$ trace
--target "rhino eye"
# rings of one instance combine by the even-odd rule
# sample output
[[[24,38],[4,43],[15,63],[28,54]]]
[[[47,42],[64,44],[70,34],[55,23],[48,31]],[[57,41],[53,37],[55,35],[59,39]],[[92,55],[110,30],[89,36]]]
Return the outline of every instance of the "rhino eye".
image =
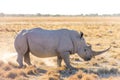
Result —
[[[84,51],[87,51],[85,48]]]

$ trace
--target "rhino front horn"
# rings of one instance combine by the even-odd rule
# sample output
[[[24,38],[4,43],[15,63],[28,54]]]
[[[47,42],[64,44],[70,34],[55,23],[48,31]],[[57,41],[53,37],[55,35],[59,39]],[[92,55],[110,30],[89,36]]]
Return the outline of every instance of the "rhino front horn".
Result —
[[[111,47],[110,45],[110,47],[102,51],[93,51],[94,56],[99,55],[103,53],[108,51]]]

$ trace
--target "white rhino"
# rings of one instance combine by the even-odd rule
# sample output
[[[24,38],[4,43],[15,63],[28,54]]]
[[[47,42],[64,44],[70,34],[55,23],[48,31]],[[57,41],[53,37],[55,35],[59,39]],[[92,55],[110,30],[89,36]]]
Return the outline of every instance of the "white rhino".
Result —
[[[57,65],[60,66],[61,66],[61,63],[62,59],[63,59],[65,63],[68,68],[72,68],[71,64],[70,66],[69,55],[72,54],[77,53],[78,55],[86,61],[90,60],[93,57],[100,54],[105,52],[109,50],[110,48],[109,46],[109,48],[102,51],[98,51],[98,52],[92,50],[91,48],[92,47],[87,45],[85,40],[84,39],[83,34],[82,32],[78,33],[77,31],[64,29],[56,30],[46,30],[39,28],[36,28],[28,30],[23,30],[16,36],[14,44],[16,50],[18,54],[17,59],[17,61],[19,65],[19,67],[22,67],[23,65],[23,56],[24,58],[24,62],[25,62],[29,65],[31,65],[30,58],[29,53],[30,55],[30,52],[34,55],[41,58],[50,57],[58,56],[57,57]]]

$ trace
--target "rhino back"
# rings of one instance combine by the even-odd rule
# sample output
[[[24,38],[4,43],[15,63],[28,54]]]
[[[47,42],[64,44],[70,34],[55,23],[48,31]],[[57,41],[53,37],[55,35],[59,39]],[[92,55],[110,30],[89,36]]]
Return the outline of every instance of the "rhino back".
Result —
[[[68,48],[70,45],[69,46],[70,40],[69,35],[69,31],[64,29],[60,30],[45,30],[37,28],[35,29],[29,30],[29,33],[27,35],[28,40],[29,48],[32,54],[39,57],[47,57],[56,56],[57,54],[57,50],[60,50],[65,49],[66,51],[66,47]],[[65,47],[65,44],[68,45],[66,46]]]

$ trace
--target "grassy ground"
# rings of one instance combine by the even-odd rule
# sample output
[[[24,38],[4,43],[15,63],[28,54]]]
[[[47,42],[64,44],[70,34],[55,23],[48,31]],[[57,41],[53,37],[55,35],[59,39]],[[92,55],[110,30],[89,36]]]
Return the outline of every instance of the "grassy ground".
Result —
[[[0,80],[6,80],[6,79],[10,80],[14,79],[21,80],[34,80],[32,79],[38,80],[42,79],[47,80],[81,80],[119,80],[120,78],[120,54],[119,49],[120,51],[120,44],[119,46],[120,40],[120,17],[0,17],[0,54],[1,58],[0,67],[1,72],[0,73]],[[77,70],[69,70],[64,68],[66,67],[57,68],[56,65],[56,58],[52,58],[42,59],[31,55],[31,59],[32,63],[36,66],[31,66],[20,69],[17,68],[18,64],[16,62],[16,53],[13,45],[15,36],[20,30],[25,29],[29,29],[34,28],[36,27],[40,27],[46,29],[58,29],[65,28],[74,30],[79,31],[77,32],[82,31],[87,42],[88,43],[92,44],[93,51],[94,50],[102,50],[110,46],[109,45],[113,46],[112,47],[109,51],[101,55],[97,56],[90,61],[88,62],[83,61],[78,55],[72,55],[70,59],[73,66],[77,68]]]

